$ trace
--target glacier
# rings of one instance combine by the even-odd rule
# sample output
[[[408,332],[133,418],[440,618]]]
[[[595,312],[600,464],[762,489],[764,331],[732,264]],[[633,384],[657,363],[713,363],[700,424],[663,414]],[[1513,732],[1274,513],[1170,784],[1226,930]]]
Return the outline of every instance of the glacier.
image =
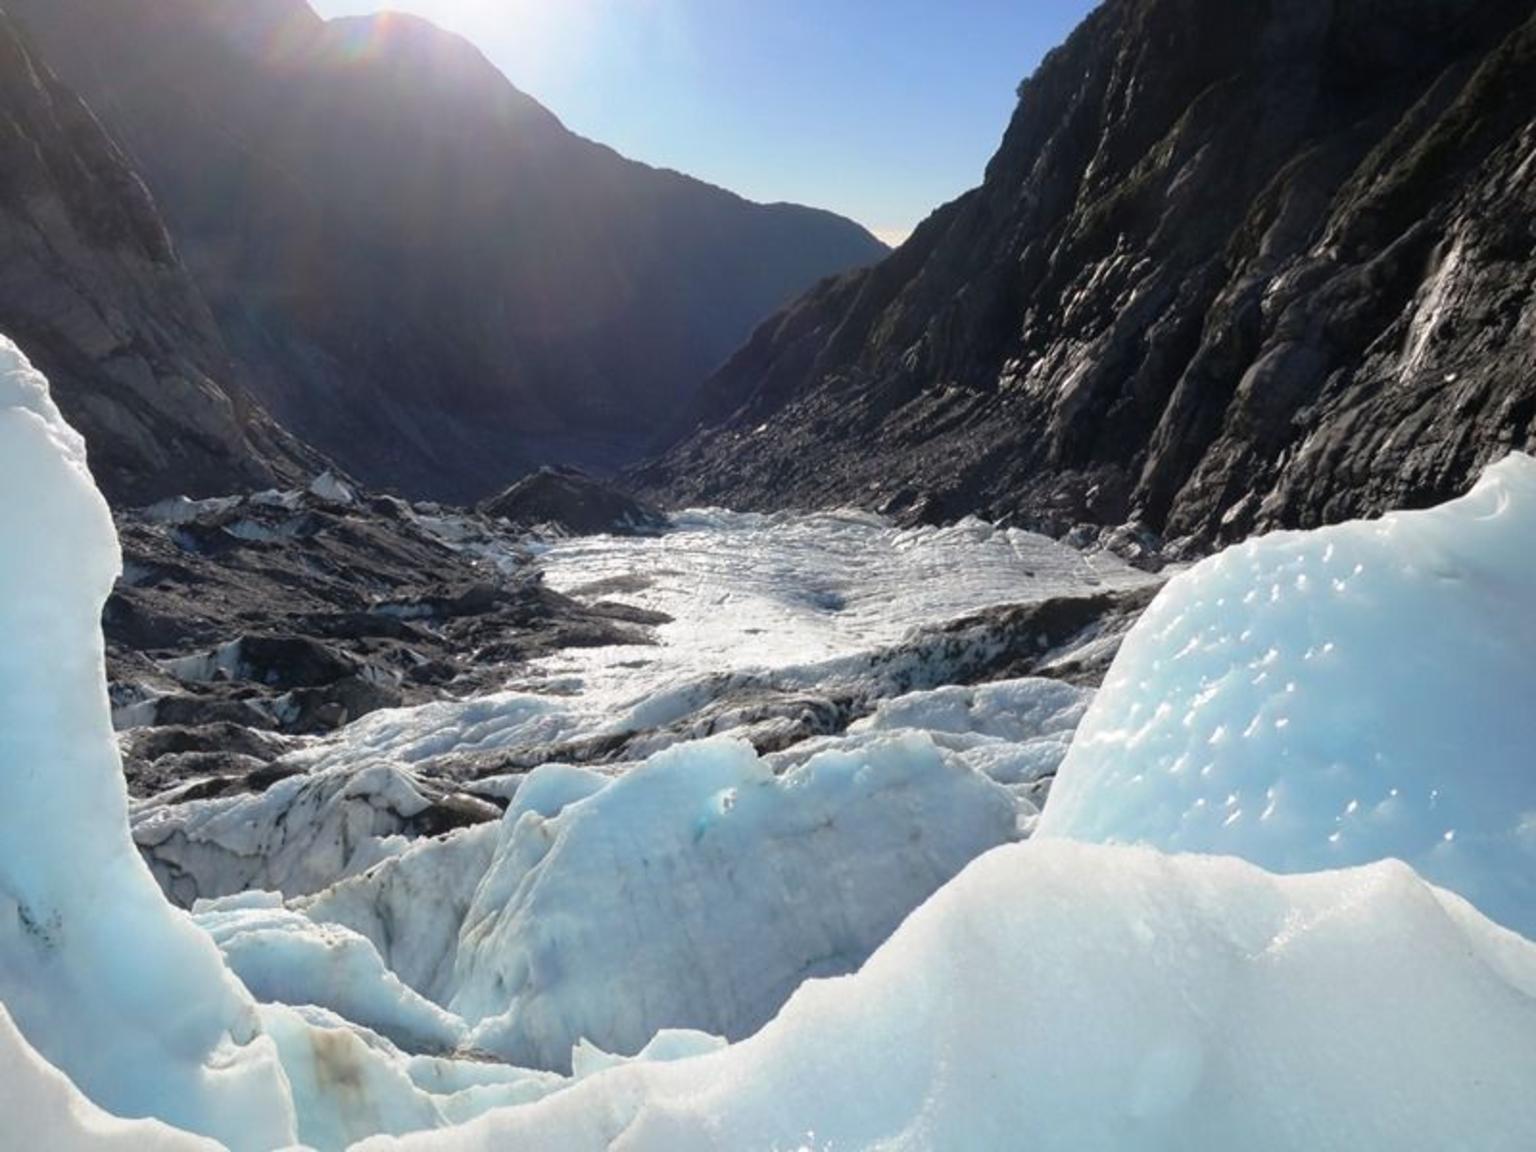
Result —
[[[1536,461],[1511,457],[1464,499],[1435,510],[1254,541],[1176,575],[1131,634],[1100,693],[1039,678],[947,687],[878,665],[868,654],[916,620],[995,603],[1011,579],[1069,563],[1029,536],[976,524],[903,536],[856,514],[785,520],[703,512],[671,543],[556,542],[545,549],[562,581],[614,581],[623,549],[679,548],[673,575],[642,550],[650,606],[673,617],[672,645],[558,654],[504,694],[377,715],[312,745],[299,783],[177,822],[147,805],[140,826],[222,897],[173,910],[133,843],[104,687],[98,614],[119,564],[110,517],[90,479],[81,446],[14,345],[0,342],[0,589],[0,900],[0,1122],[21,1146],[54,1148],[687,1149],[1163,1148],[1524,1150],[1536,1145],[1536,945],[1529,940],[1528,777],[1517,754],[1536,579]],[[546,766],[493,783],[510,800],[503,819],[434,838],[406,839],[415,767],[434,754],[501,741],[519,724],[586,733],[695,700],[719,670],[786,683],[889,677],[850,729],[761,754],[731,734],[700,740],[681,730],[627,763]],[[771,559],[754,613],[781,613],[784,635],[732,637],[733,555],[754,546]],[[812,609],[796,617],[793,593],[798,563],[815,574]],[[985,560],[946,589],[944,556]],[[1107,567],[1094,579],[1145,580]]]
[[[917,735],[903,734],[848,754],[830,750],[776,776],[747,744],[726,738],[680,746],[661,753],[550,819],[514,804],[505,821],[506,832],[468,910],[460,936],[451,1009],[474,1023],[470,1044],[518,1064],[566,1071],[573,1046],[584,1038],[609,1051],[636,1052],[662,1027],[683,1027],[739,1039],[761,1027],[803,979],[849,971],[863,961],[908,913],[979,854],[1019,836],[1016,807],[1009,792]]]
[[[738,1040],[762,1026],[804,979],[852,971],[920,904],[980,853],[1022,837],[1035,808],[925,733],[902,730],[835,744],[778,771],[743,741],[725,737],[679,745],[615,777],[555,764],[528,774],[501,821],[416,845],[373,869],[286,904],[275,894],[199,902],[195,917],[220,943],[231,966],[259,996],[323,1006],[417,1051],[473,1050],[530,1068],[571,1072],[573,1051],[584,1041],[616,1055],[639,1052],[658,1031],[681,1028]]]
[[[1253,1152],[1445,1151],[1523,1152],[1536,1136],[1536,945],[1488,923],[1462,899],[1429,886],[1395,861],[1307,876],[1276,876],[1233,858],[1164,855],[1150,849],[1044,840],[1001,848],[981,858],[915,913],[856,975],[805,984],[771,1023],[747,1041],[680,1063],[625,1066],[588,1078],[527,1108],[489,1113],[458,1131],[365,1141],[366,1152],[438,1149],[689,1150],[759,1149],[882,1150],[1028,1148],[1064,1152],[1241,1148]]]
[[[1536,677],[1536,461],[1514,455],[1488,469],[1470,493],[1443,506],[1306,532],[1278,532],[1238,545],[1174,577],[1129,636],[1063,763],[1037,834],[1239,856],[1282,872],[1316,871],[1394,857],[1470,899],[1494,920],[1536,937],[1536,776],[1530,708]]]
[[[735,512],[697,508],[676,515],[674,530],[657,537],[590,537],[553,541],[540,551],[551,588],[578,597],[622,594],[625,602],[667,616],[656,648],[567,649],[535,665],[529,680],[578,681],[604,711],[615,712],[639,697],[655,696],[658,683],[694,683],[724,673],[775,671],[813,684],[844,671],[839,662],[900,640],[915,623],[956,618],[989,607],[1082,592],[1083,588],[1124,589],[1155,583],[1155,578],[1106,552],[1086,555],[1033,532],[995,526],[973,518],[945,527],[894,528],[880,516],[848,509],[811,514]]]
[[[754,694],[835,693],[877,700],[940,684],[951,669],[926,652],[898,650],[919,625],[940,623],[1004,605],[1151,587],[1159,580],[1107,553],[1084,555],[1041,535],[971,520],[946,528],[897,529],[879,517],[853,511],[813,514],[746,514],[698,509],[677,515],[677,528],[660,536],[561,539],[552,542],[479,545],[489,563],[512,566],[533,546],[548,586],[589,604],[614,596],[657,619],[654,644],[573,646],[533,660],[504,690],[465,700],[375,712],[293,759],[309,769],[350,768],[382,760],[411,769],[456,756],[482,756],[529,745],[575,750],[584,742],[616,740],[658,730],[631,748],[635,757],[731,728],[753,736],[751,707],[738,704],[725,716],[709,707]],[[442,532],[453,538],[450,518],[438,517]]]
[[[4,474],[0,529],[6,560],[0,569],[0,770],[0,1001],[33,1046],[99,1105],[125,1117],[153,1116],[245,1150],[280,1147],[294,1138],[294,1110],[275,1049],[261,1031],[254,1000],[228,971],[210,938],[168,905],[127,834],[127,797],[109,716],[99,616],[121,565],[111,516],[88,471],[84,442],[65,422],[49,396],[46,382],[11,342],[0,338],[0,469]]]

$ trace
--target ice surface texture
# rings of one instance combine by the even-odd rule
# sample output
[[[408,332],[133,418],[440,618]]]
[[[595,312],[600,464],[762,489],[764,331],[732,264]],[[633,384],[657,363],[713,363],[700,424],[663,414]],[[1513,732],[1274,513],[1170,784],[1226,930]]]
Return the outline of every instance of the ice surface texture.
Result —
[[[1400,862],[1295,878],[1274,876],[1240,861],[1053,840],[1003,847],[983,857],[912,915],[856,976],[808,983],[758,1035],[714,1054],[678,1063],[623,1067],[591,1077],[530,1107],[490,1114],[461,1130],[366,1143],[365,1149],[560,1150],[836,1149],[898,1150],[1027,1148],[1047,1152],[1243,1149],[1247,1152],[1445,1152],[1528,1152],[1536,1138],[1536,946],[1489,923],[1461,899],[1426,885]]]
[[[112,519],[86,468],[84,441],[65,424],[40,377],[11,342],[0,337],[0,536],[5,545],[0,571],[0,797],[0,999],[30,1042],[100,1105],[125,1116],[153,1115],[241,1148],[271,1148],[293,1137],[293,1113],[274,1047],[261,1036],[254,1003],[227,971],[210,939],[168,905],[128,837],[126,791],[109,717],[99,616],[121,564]]]
[[[1107,553],[1088,556],[1043,535],[969,519],[950,526],[900,529],[878,515],[856,511],[758,514],[705,509],[676,514],[674,531],[655,537],[586,537],[555,542],[542,556],[551,587],[579,597],[601,593],[675,618],[659,630],[664,647],[650,657],[666,664],[673,679],[751,668],[785,668],[815,664],[897,642],[915,624],[953,619],[988,607],[1146,584],[1156,579]],[[620,696],[627,671],[644,682],[648,669],[629,669],[611,655],[568,650],[550,664],[552,675],[559,664]]]
[[[550,819],[514,801],[491,867],[481,881],[460,933],[452,1009],[475,1025],[471,1045],[527,1066],[569,1071],[572,1047],[583,1037],[612,1052],[635,1053],[662,1027],[688,1027],[739,1038],[762,1026],[806,977],[847,972],[863,961],[909,912],[980,853],[1018,837],[1017,807],[1009,792],[920,735],[890,735],[851,753],[828,751],[776,777],[748,745],[729,739],[696,742],[663,752]]]
[[[251,890],[271,890],[294,896],[315,892],[403,850],[410,842],[404,834],[412,818],[430,806],[406,771],[384,762],[297,775],[277,782],[263,792],[196,801],[168,802],[155,799],[137,805],[130,813],[133,836],[163,889],[185,904]]]
[[[1470,495],[1439,507],[1306,532],[1278,532],[1229,549],[1174,578],[1131,633],[1072,744],[1037,833],[1096,841],[1141,842],[1167,850],[1237,855],[1279,872],[1316,871],[1396,856],[1431,880],[1460,892],[1501,923],[1536,937],[1536,546],[1536,459],[1513,455],[1487,471]]]
[[[5,1148],[45,1152],[219,1152],[220,1144],[173,1128],[158,1120],[123,1120],[110,1116],[85,1097],[63,1074],[44,1060],[18,1031],[4,1005],[0,1003],[0,1120]]]
[[[899,529],[880,517],[860,512],[761,515],[702,510],[679,514],[675,530],[649,537],[594,536],[557,542],[542,549],[540,564],[551,587],[588,603],[612,599],[671,618],[655,628],[656,644],[572,646],[533,661],[505,692],[411,708],[377,711],[293,760],[316,768],[353,767],[382,759],[409,766],[445,756],[540,746],[554,747],[676,726],[635,751],[636,758],[686,738],[689,717],[705,711],[711,700],[751,699],[755,692],[794,691],[882,698],[926,680],[921,667],[878,660],[920,626],[939,624],[991,607],[1142,587],[1158,579],[1107,554],[1087,556],[1045,536],[970,520],[945,528]],[[697,736],[720,730],[706,723]]]
[[[663,1028],[690,1028],[739,1040],[763,1025],[806,977],[846,973],[861,964],[908,913],[983,851],[1020,837],[1022,816],[1035,811],[957,753],[939,747],[923,733],[877,732],[819,752],[777,774],[745,743],[727,738],[689,743],[656,755],[618,777],[551,764],[528,775],[501,822],[415,845],[383,865],[283,909],[275,898],[239,897],[198,907],[198,919],[220,942],[231,965],[261,998],[322,1005],[420,1052],[464,1046],[531,1068],[571,1071],[572,1050],[584,1039],[612,1053],[637,1053]]]

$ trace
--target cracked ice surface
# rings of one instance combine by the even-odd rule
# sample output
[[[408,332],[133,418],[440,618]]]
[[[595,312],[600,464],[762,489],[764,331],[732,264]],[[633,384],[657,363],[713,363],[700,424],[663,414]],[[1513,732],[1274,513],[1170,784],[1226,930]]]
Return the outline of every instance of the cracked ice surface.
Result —
[[[659,648],[567,650],[539,663],[538,674],[552,681],[574,676],[587,691],[612,701],[630,698],[661,685],[719,672],[807,667],[808,677],[822,675],[821,664],[899,642],[914,626],[944,622],[990,607],[1143,585],[1156,579],[1106,553],[1086,555],[1038,534],[968,519],[952,526],[899,529],[875,514],[852,511],[766,514],[695,510],[678,514],[674,531],[655,537],[573,539],[552,545],[542,556],[550,586],[577,597],[616,599],[674,617],[659,628]]]
[[[1086,555],[1038,534],[968,520],[947,528],[899,529],[876,515],[854,512],[762,515],[705,510],[679,514],[674,530],[652,537],[599,536],[558,542],[543,549],[541,560],[549,586],[583,600],[614,600],[672,617],[655,629],[657,644],[571,648],[538,660],[503,693],[370,715],[309,755],[309,762],[322,768],[380,757],[411,764],[446,755],[527,746],[549,746],[673,725],[711,701],[747,687],[818,690],[869,683],[873,652],[900,642],[920,626],[941,624],[985,608],[1145,586],[1158,579],[1107,554]]]

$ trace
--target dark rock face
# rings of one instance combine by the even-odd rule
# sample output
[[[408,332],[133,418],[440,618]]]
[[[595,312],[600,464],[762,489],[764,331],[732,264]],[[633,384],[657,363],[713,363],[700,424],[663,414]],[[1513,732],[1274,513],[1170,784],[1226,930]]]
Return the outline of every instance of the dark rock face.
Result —
[[[1255,0],[1107,0],[1021,89],[1020,105],[981,187],[936,212],[882,265],[822,285],[765,324],[707,386],[697,430],[637,476],[643,489],[666,499],[761,507],[855,501],[910,519],[940,520],[972,511],[1046,527],[1130,523],[1207,544],[1275,526],[1308,526],[1454,496],[1492,458],[1536,446],[1536,24],[1530,0]]]
[[[938,626],[919,630],[907,643],[885,654],[886,663],[918,667],[912,682],[914,688],[930,688],[949,683],[972,684],[1030,676],[1058,679],[1081,686],[1097,688],[1103,681],[1123,640],[1161,589],[1162,584],[1150,584],[1142,588],[1052,599],[1032,604],[994,608]],[[936,667],[943,679],[932,678]]]
[[[553,115],[512,86],[469,44],[416,19],[395,15],[324,22],[301,0],[6,0],[62,76],[74,83],[132,156],[160,203],[179,246],[234,353],[253,367],[255,391],[279,419],[368,484],[461,503],[479,499],[541,462],[571,463],[607,471],[648,451],[684,401],[768,313],[822,277],[879,258],[885,247],[849,220],[795,206],[753,204],[696,180],[637,164],[567,131]]]
[[[145,501],[174,492],[208,493],[269,484],[313,467],[314,456],[276,428],[242,386],[207,308],[187,275],[148,190],[84,104],[41,63],[4,10],[0,8],[0,327],[48,377],[60,409],[88,441],[93,471],[108,496],[118,501]]]
[[[526,528],[549,526],[569,535],[613,534],[633,534],[659,531],[667,526],[667,518],[658,509],[577,471],[545,467],[524,478],[482,507],[488,515],[504,518],[516,526]]]
[[[176,501],[116,514],[125,559],[123,575],[104,612],[109,688],[120,727],[130,790],[141,796],[198,783],[183,799],[263,789],[292,772],[279,763],[298,735],[328,732],[377,709],[484,692],[500,686],[526,661],[568,646],[647,642],[658,615],[618,604],[583,605],[548,589],[511,532],[483,515],[349,493],[343,502],[304,489],[192,502]]]

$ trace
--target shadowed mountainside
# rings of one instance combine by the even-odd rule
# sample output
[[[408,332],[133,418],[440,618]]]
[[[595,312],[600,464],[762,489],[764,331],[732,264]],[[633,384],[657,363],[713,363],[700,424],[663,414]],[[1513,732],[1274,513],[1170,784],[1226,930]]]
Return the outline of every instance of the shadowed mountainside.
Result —
[[[1237,5],[1218,0],[1107,0],[1021,87],[1019,106],[981,187],[938,210],[883,264],[820,286],[767,322],[707,386],[690,435],[636,477],[642,490],[665,499],[753,507],[854,502],[917,520],[975,512],[1054,528],[1136,521],[1168,536],[1211,542],[1281,525],[1308,526],[1396,506],[1424,506],[1462,490],[1489,459],[1536,444],[1536,27],[1531,0],[1281,0]]]
[[[145,501],[175,492],[209,494],[235,487],[263,487],[316,468],[315,456],[280,430],[246,392],[207,307],[195,288],[142,181],[81,100],[41,63],[0,8],[0,329],[10,335],[52,382],[53,394],[70,421],[87,439],[97,481],[115,501]]]
[[[415,494],[462,501],[483,496],[537,463],[558,462],[608,470],[647,451],[684,401],[768,313],[824,276],[877,259],[886,249],[858,225],[824,212],[788,205],[759,205],[677,173],[649,168],[568,132],[553,115],[515,88],[468,43],[415,18],[393,15],[324,22],[300,0],[6,0],[54,68],[85,97],[133,159],[161,206],[172,234],[233,351],[254,368],[254,388],[280,420],[360,477]]]

